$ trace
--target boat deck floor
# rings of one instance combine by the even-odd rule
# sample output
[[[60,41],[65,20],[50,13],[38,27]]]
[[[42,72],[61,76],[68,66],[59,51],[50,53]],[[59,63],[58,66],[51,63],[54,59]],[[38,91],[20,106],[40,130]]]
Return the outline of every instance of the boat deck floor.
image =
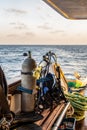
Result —
[[[66,104],[64,103],[63,103],[59,105],[54,109],[53,110],[51,113],[50,109],[45,109],[47,110],[43,111],[42,116],[43,114],[43,118],[41,120],[37,121],[34,123],[23,123],[18,126],[18,129],[16,126],[16,130],[50,130],[57,117],[64,108]]]

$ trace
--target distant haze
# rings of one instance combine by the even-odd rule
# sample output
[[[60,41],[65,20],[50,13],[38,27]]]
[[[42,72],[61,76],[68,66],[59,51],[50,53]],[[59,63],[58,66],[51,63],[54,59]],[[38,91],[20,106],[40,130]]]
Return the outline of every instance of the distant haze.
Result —
[[[41,0],[2,0],[4,1],[0,1],[0,44],[54,44],[52,45],[57,44],[87,44],[87,20],[70,20],[66,19],[55,11],[45,3]]]

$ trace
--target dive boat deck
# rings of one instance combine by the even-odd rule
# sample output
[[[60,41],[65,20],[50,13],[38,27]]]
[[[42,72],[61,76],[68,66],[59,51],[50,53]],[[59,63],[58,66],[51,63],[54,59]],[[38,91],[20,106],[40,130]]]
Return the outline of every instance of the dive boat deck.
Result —
[[[27,129],[38,130],[51,130],[49,129],[57,130],[57,129],[65,115],[68,108],[70,104],[70,102],[65,102],[63,99],[57,106],[57,103],[55,107],[55,104],[52,109],[50,108],[44,110],[41,114],[43,117],[42,119],[33,123],[27,122],[27,124],[24,122],[21,123],[19,119],[19,124],[13,123],[12,125],[14,126],[10,128],[12,129],[16,128],[16,130],[21,130],[19,129],[23,130]],[[20,80],[13,83],[9,83],[11,84],[7,87],[9,88],[8,93],[11,94],[15,94],[13,93],[17,91],[16,90],[17,86],[20,86],[20,82],[21,84]]]
[[[14,130],[26,130],[24,129],[29,130],[29,129],[36,130],[52,130],[50,129],[55,130],[57,130],[59,125],[60,125],[60,124],[62,120],[63,119],[69,105],[70,105],[69,101],[68,103],[62,103],[60,104],[51,111],[49,110],[51,109],[46,109],[40,114],[44,117],[42,119],[33,123],[29,122],[25,122],[27,123],[23,122],[18,124],[13,123],[11,129]]]
[[[50,109],[45,110],[42,114],[44,118],[41,120],[34,123],[28,123],[25,125],[23,124],[19,127],[17,128],[16,126],[16,130],[26,130],[24,129],[29,130],[29,129],[36,130],[52,130],[50,129],[54,130],[58,130],[56,127],[56,123],[53,122],[57,121],[57,123],[58,127],[61,122],[64,116],[66,111],[67,111],[67,107],[69,104],[66,104],[64,103],[59,105],[52,111],[48,110]],[[85,119],[82,120],[78,122],[76,122],[76,125],[75,130],[87,130],[87,112],[85,112]],[[10,83],[9,88],[9,93],[13,93],[15,89],[19,84],[20,86],[20,81],[21,80],[17,81],[14,83]],[[87,89],[86,87],[85,92],[84,94],[87,95]],[[63,112],[64,110],[64,113],[63,115],[59,114]],[[66,109],[65,112],[64,109],[65,109]]]

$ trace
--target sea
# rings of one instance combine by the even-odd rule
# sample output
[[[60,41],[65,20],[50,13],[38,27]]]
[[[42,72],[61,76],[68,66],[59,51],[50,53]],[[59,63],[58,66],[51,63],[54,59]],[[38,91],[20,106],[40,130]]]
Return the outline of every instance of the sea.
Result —
[[[56,54],[57,58],[57,62],[60,64],[61,68],[62,69],[64,73],[66,78],[69,79],[75,79],[74,74],[74,72],[78,72],[83,78],[87,77],[87,45],[0,45],[0,65],[2,68],[5,74],[7,81],[16,78],[16,79],[20,77],[21,75],[21,70],[23,62],[25,59],[26,57],[22,55],[27,52],[31,50],[32,58],[34,58],[38,66],[41,61],[42,61],[43,57],[46,53],[50,51]]]

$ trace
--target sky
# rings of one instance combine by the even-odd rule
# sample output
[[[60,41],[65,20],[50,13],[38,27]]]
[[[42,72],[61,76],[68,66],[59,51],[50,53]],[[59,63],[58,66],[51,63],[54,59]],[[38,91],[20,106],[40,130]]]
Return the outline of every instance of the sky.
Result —
[[[51,45],[58,44],[81,44],[87,44],[87,20],[70,20],[65,18],[58,13],[50,7],[42,0],[0,0],[0,44],[24,44],[22,45],[29,44],[47,44],[53,44]]]

